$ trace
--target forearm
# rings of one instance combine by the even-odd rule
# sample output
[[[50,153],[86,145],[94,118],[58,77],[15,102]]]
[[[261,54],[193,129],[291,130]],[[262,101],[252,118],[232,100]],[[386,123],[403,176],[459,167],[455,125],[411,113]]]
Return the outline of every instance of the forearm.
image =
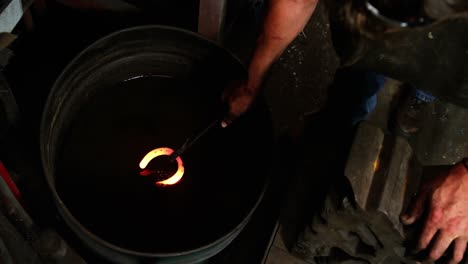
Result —
[[[254,92],[258,89],[266,73],[272,64],[304,28],[310,17],[314,11],[318,0],[271,0],[264,22],[263,29],[257,41],[256,47],[249,66],[249,82],[247,88]]]

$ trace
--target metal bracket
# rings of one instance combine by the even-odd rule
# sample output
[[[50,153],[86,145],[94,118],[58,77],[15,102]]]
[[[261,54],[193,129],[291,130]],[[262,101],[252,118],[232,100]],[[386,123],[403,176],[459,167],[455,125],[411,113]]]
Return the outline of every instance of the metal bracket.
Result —
[[[200,0],[199,11],[198,28],[198,32],[204,36],[208,38],[217,42],[221,42],[222,38],[222,33],[225,19],[226,9],[226,0]]]
[[[19,120],[19,109],[16,102],[15,98],[3,73],[3,69],[6,65],[13,54],[8,49],[4,49],[0,51],[0,120],[3,122],[0,122],[0,138],[6,133],[9,128],[17,124]]]
[[[0,34],[5,32],[9,33],[13,31],[13,30],[17,24],[21,19],[26,11],[30,6],[34,0],[11,0],[6,2],[6,4],[0,5]]]

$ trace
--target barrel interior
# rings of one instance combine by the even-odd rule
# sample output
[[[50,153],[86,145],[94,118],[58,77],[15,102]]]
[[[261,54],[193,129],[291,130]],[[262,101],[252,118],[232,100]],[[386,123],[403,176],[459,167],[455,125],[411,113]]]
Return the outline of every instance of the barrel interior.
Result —
[[[261,104],[256,105],[250,112],[227,129],[215,128],[194,145],[182,156],[185,172],[181,181],[174,185],[165,187],[155,186],[153,177],[142,177],[138,165],[143,156],[152,149],[162,147],[177,148],[190,136],[208,124],[222,113],[221,94],[225,84],[212,74],[188,78],[154,74],[127,78],[95,91],[87,91],[86,99],[68,103],[76,104],[67,124],[60,133],[61,140],[56,152],[55,175],[56,189],[64,204],[76,220],[89,231],[105,241],[122,248],[139,252],[154,253],[174,253],[197,249],[222,238],[242,222],[256,203],[264,185],[269,157],[270,130],[267,109]]]

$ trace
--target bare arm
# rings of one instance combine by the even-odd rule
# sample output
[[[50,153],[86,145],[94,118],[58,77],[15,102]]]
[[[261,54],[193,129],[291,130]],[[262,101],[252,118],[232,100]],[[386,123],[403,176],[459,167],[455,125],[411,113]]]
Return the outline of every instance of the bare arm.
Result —
[[[257,94],[266,73],[272,64],[303,29],[314,11],[317,4],[318,0],[270,0],[262,31],[257,40],[256,46],[248,70],[249,77],[246,82],[236,85],[233,93],[229,98],[231,116],[236,117],[245,112],[248,108]]]
[[[261,82],[265,74],[273,63],[304,28],[315,9],[318,0],[271,0],[265,19],[262,31],[257,41],[256,48],[249,67],[249,74],[251,78],[251,82],[250,89],[257,89]]]

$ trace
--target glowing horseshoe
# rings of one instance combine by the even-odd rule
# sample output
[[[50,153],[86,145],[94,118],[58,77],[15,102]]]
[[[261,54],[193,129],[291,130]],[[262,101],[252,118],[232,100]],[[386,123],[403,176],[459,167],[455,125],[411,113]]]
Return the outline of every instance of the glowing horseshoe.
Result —
[[[167,156],[171,155],[174,151],[170,148],[158,148],[151,151],[144,156],[139,165],[140,169],[145,169],[149,162],[155,158],[159,156],[167,155]],[[158,185],[171,185],[175,184],[180,181],[184,173],[184,168],[183,163],[180,157],[177,157],[176,159],[178,166],[176,173],[169,178],[165,180],[156,182],[155,184]]]

